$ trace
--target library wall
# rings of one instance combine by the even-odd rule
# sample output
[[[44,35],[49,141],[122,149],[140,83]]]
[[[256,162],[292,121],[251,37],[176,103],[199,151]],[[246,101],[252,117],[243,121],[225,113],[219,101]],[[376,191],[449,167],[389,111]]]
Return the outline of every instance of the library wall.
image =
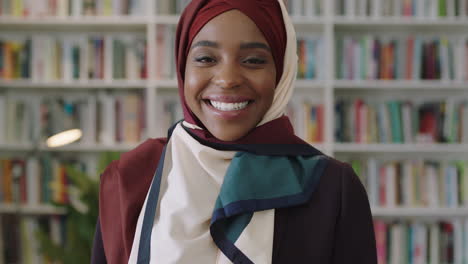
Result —
[[[468,0],[287,0],[287,6],[297,31],[298,69],[294,95],[286,111],[294,126],[296,134],[326,154],[351,164],[366,189],[374,218],[379,264],[426,263],[468,264]],[[169,127],[183,117],[177,92],[174,53],[175,29],[181,12],[190,0],[0,0],[0,263],[50,263],[50,259],[40,249],[45,237],[54,244],[73,245],[78,241],[69,230],[73,223],[70,208],[82,213],[83,219],[93,218],[96,209],[80,199],[77,190],[98,183],[100,169],[121,153],[132,149],[146,139],[166,136]],[[47,145],[48,137],[70,128],[79,128],[83,136],[76,142],[55,149]],[[42,237],[34,235],[40,230],[46,235]]]

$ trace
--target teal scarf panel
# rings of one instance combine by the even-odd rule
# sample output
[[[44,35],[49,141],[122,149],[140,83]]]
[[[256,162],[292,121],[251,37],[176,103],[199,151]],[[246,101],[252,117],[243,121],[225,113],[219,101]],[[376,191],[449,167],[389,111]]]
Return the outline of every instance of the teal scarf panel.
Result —
[[[211,222],[210,231],[214,241],[223,253],[234,263],[252,263],[234,244],[249,223],[254,212],[273,209],[296,206],[307,202],[318,184],[328,160],[325,155],[305,156],[274,156],[258,155],[246,152],[238,152],[234,157],[227,171],[216,202]]]

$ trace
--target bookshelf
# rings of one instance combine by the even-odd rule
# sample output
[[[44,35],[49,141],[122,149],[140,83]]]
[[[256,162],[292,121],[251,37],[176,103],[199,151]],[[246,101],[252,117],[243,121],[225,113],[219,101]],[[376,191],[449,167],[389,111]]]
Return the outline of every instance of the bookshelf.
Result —
[[[322,75],[316,74],[314,78],[297,80],[293,101],[297,108],[293,119],[299,135],[305,137],[304,113],[299,113],[304,99],[312,105],[321,103],[323,116],[321,125],[323,140],[311,143],[325,153],[341,159],[373,157],[386,160],[391,159],[396,160],[418,158],[460,160],[468,160],[468,141],[425,143],[416,142],[406,143],[370,143],[340,142],[335,137],[335,105],[340,98],[364,98],[366,102],[413,99],[421,101],[444,100],[449,96],[468,102],[468,38],[466,34],[468,27],[468,1],[464,0],[336,0],[332,1],[318,0],[289,0],[288,4],[299,38],[313,37],[320,40],[323,47],[320,64]],[[137,94],[144,99],[144,129],[137,140],[130,142],[116,140],[106,143],[100,142],[97,130],[95,140],[75,143],[61,148],[49,149],[42,143],[34,143],[39,135],[27,142],[13,142],[3,139],[0,132],[0,156],[13,158],[31,155],[37,150],[54,155],[70,153],[78,157],[92,156],[104,151],[115,151],[124,152],[130,150],[147,137],[165,137],[167,127],[181,115],[177,110],[177,82],[174,75],[170,45],[172,33],[179,19],[176,10],[180,9],[185,1],[153,0],[116,0],[111,2],[138,2],[139,12],[108,12],[110,7],[97,5],[86,13],[77,5],[68,8],[69,12],[52,15],[31,15],[24,17],[14,12],[6,12],[4,7],[0,13],[0,38],[11,35],[23,37],[39,32],[47,36],[66,36],[70,35],[95,36],[140,36],[146,41],[146,75],[141,78],[113,78],[111,66],[104,66],[102,78],[88,78],[84,76],[74,79],[0,78],[0,108],[2,96],[23,96],[30,99],[44,93],[57,94],[64,96],[82,94],[92,96],[103,93],[112,95],[122,93]],[[391,41],[393,37],[400,39],[419,34],[426,38],[446,37],[450,39],[464,37],[466,47],[463,51],[463,40],[454,43],[454,51],[465,55],[458,59],[456,77],[427,79],[421,78],[337,78],[336,72],[340,67],[339,40],[347,37],[382,36],[384,41]],[[402,219],[468,219],[468,212],[465,207],[453,208],[408,208],[402,207],[390,208],[373,206],[372,211],[376,219],[388,221],[398,221]],[[46,206],[18,207],[0,203],[0,215],[21,212],[32,215],[44,215],[59,213]],[[111,49],[108,45],[103,65],[110,65],[113,59]],[[447,10],[438,12],[436,3],[445,5]],[[317,70],[317,65],[305,65],[303,70],[307,72],[309,66]],[[81,0],[76,2],[100,3],[100,1]],[[431,8],[424,8],[426,2]]]
[[[3,214],[10,214],[31,215],[35,216],[42,215],[61,215],[65,214],[65,210],[60,210],[53,206],[48,205],[30,206],[18,205],[2,204],[4,205],[0,205],[0,213]]]
[[[401,218],[416,218],[433,219],[445,219],[449,217],[463,218],[468,217],[468,208],[372,208],[374,215],[380,218],[388,218],[392,219],[396,217]]]
[[[388,153],[399,154],[403,153],[422,154],[430,154],[434,153],[445,154],[464,154],[468,153],[468,144],[457,145],[453,144],[407,144],[409,143],[401,144],[366,144],[344,143],[336,143],[333,150],[337,153],[348,153],[352,154],[359,153]]]

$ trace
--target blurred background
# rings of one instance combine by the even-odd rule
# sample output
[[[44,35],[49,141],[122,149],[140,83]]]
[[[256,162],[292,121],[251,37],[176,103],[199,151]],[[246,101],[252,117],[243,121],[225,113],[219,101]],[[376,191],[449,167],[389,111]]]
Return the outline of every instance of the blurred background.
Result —
[[[443,263],[468,264],[468,0],[288,0],[287,5],[297,30],[299,68],[294,96],[287,111],[298,135],[325,153],[352,164],[366,188],[374,217],[379,263]],[[146,139],[165,136],[169,126],[182,118],[177,91],[174,60],[174,32],[180,13],[189,0],[0,0],[0,264],[25,263],[86,263],[89,258],[98,209],[99,175],[108,164]]]

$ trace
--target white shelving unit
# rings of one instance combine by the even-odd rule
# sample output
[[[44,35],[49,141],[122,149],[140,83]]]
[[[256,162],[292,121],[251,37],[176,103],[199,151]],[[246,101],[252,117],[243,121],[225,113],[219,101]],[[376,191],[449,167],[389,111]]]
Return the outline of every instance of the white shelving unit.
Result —
[[[411,153],[415,154],[436,153],[444,154],[451,153],[468,154],[468,144],[410,144],[406,143],[400,144],[368,144],[346,143],[336,143],[334,146],[334,151],[338,153]]]
[[[373,215],[378,217],[393,218],[397,217],[400,218],[426,219],[444,219],[456,217],[460,217],[464,218],[468,217],[468,208],[372,208]]]
[[[446,154],[460,154],[468,158],[468,144],[434,144],[430,145],[412,144],[360,144],[336,143],[334,137],[334,104],[336,96],[343,91],[370,90],[378,96],[379,92],[396,91],[403,94],[408,90],[424,93],[441,92],[456,92],[468,95],[468,82],[416,81],[346,81],[335,79],[335,52],[334,45],[337,34],[344,31],[374,32],[389,29],[393,31],[416,32],[420,30],[425,32],[442,33],[447,31],[468,32],[468,18],[458,19],[423,19],[409,18],[343,17],[334,15],[334,1],[325,0],[323,17],[292,17],[298,32],[322,33],[326,49],[323,66],[326,70],[325,78],[321,80],[297,80],[297,94],[304,93],[320,94],[325,107],[325,141],[315,145],[329,155],[341,155],[370,154],[374,155],[408,153],[416,156],[435,153]],[[31,90],[52,89],[75,90],[106,89],[144,89],[146,101],[146,113],[155,113],[156,100],[160,93],[177,93],[177,80],[156,80],[157,59],[156,24],[176,25],[179,19],[178,15],[159,15],[154,14],[135,17],[85,17],[24,19],[15,17],[0,17],[0,30],[13,30],[17,32],[65,31],[92,32],[99,30],[134,32],[144,32],[148,47],[148,79],[139,81],[120,81],[110,80],[82,82],[33,82],[29,80],[0,80],[0,89],[12,91],[27,89]],[[376,216],[394,217],[407,216],[468,216],[466,209],[383,209],[377,208],[373,211]],[[104,151],[128,151],[135,147],[135,144],[117,144],[112,146],[94,145],[76,145],[55,149],[39,147],[40,151],[61,152],[94,153]],[[4,143],[0,148],[0,152],[31,152],[33,148],[32,144],[17,145]],[[148,136],[153,137],[166,136],[158,133],[158,120],[151,114],[147,114]],[[21,208],[21,211],[32,213],[53,212],[46,208]],[[12,207],[0,205],[0,214],[17,210]],[[155,10],[155,1],[147,1],[147,10]]]
[[[0,204],[0,214],[9,214],[32,215],[36,216],[41,215],[62,215],[66,213],[64,210],[62,210],[50,205],[20,205],[4,204]]]
[[[324,75],[322,79],[296,80],[295,95],[300,98],[304,96],[322,102],[324,106],[324,142],[312,144],[328,155],[340,158],[373,157],[389,160],[423,158],[448,160],[461,159],[468,160],[468,144],[372,144],[340,143],[335,140],[335,103],[337,98],[356,95],[368,98],[409,97],[416,97],[421,94],[439,97],[451,95],[468,98],[468,81],[390,80],[339,80],[335,77],[336,61],[336,44],[339,36],[349,33],[355,34],[389,32],[399,34],[417,34],[421,33],[434,35],[455,34],[468,34],[468,15],[456,18],[425,18],[376,16],[372,15],[368,17],[335,15],[335,0],[322,0],[323,12],[320,16],[292,16],[299,37],[309,35],[321,35],[325,47],[324,60],[318,66],[324,68]],[[145,36],[147,45],[147,78],[143,80],[114,80],[108,76],[102,80],[78,81],[65,82],[61,81],[0,80],[0,93],[5,90],[9,93],[52,93],[56,91],[62,93],[92,93],[126,91],[142,93],[145,99],[145,119],[147,136],[153,138],[166,136],[165,129],[161,129],[158,102],[159,98],[169,95],[178,97],[177,81],[173,79],[158,79],[157,74],[159,45],[157,40],[159,25],[176,27],[180,16],[169,14],[159,14],[156,9],[157,3],[164,0],[141,0],[145,2],[145,14],[136,16],[82,16],[27,18],[7,16],[0,16],[0,35],[10,32],[27,34],[41,32],[47,34],[76,33],[81,34],[106,32],[115,33],[137,33]],[[21,157],[33,155],[38,151],[53,156],[71,156],[94,162],[97,154],[107,151],[122,152],[130,151],[139,144],[133,143],[106,144],[78,143],[55,149],[48,148],[42,143],[36,146],[31,143],[18,144],[0,141],[0,157]],[[468,208],[408,208],[396,207],[392,208],[372,207],[372,213],[375,218],[391,222],[395,220],[424,221],[455,219],[468,219]],[[0,203],[0,229],[2,215],[37,216],[65,215],[65,211],[50,205],[21,205]],[[0,246],[0,263],[3,254]],[[388,0],[369,0],[382,2]],[[95,164],[90,166],[95,169]]]
[[[71,82],[53,81],[46,81],[36,82],[28,80],[7,80],[9,81],[2,80],[0,83],[0,88],[17,89],[120,89],[134,89],[132,88],[140,89],[144,89],[149,86],[148,81],[142,80],[113,80],[109,81],[103,80],[93,80],[84,82],[78,81]]]

